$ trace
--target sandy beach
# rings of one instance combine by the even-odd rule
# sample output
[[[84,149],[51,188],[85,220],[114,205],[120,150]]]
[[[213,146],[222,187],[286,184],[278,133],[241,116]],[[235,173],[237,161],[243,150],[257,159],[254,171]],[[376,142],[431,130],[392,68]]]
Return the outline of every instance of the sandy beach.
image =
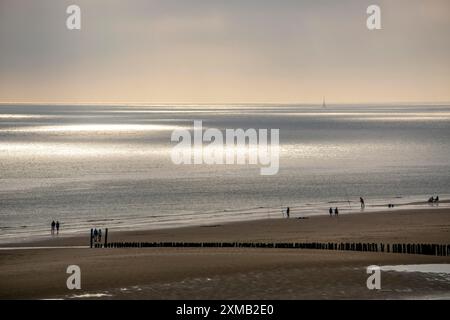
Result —
[[[144,248],[110,249],[70,248],[68,246],[88,246],[89,236],[61,237],[20,244],[21,247],[57,247],[46,249],[12,249],[19,244],[9,244],[10,250],[0,250],[0,299],[92,298],[139,299],[325,299],[443,298],[450,297],[450,276],[424,273],[383,272],[382,290],[367,290],[366,285],[366,267],[370,265],[450,264],[450,257],[441,257],[387,253],[351,252],[290,249],[198,248]],[[337,217],[319,216],[306,219],[274,219],[183,228],[129,232],[110,231],[109,241],[135,241],[162,242],[166,241],[207,242],[235,241],[256,242],[318,242],[333,241],[395,243],[431,243],[448,244],[450,240],[450,209],[429,208],[425,209],[386,212],[347,214]],[[66,286],[66,268],[70,265],[78,265],[82,269],[82,290],[68,290]]]

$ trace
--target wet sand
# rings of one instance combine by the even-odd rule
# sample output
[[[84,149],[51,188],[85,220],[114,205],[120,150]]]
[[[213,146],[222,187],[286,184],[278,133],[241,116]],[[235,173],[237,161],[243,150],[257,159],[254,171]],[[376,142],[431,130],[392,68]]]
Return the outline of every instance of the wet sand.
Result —
[[[196,248],[170,248],[110,249],[57,248],[53,249],[0,250],[0,299],[43,298],[62,298],[81,297],[85,294],[103,294],[102,298],[168,299],[176,298],[183,299],[211,298],[222,299],[261,299],[360,298],[364,299],[444,297],[450,295],[450,281],[444,276],[414,273],[383,272],[382,291],[373,291],[366,289],[366,267],[373,264],[378,265],[450,263],[450,257],[439,257],[385,253],[323,251],[290,249]],[[152,241],[231,242],[235,241],[256,242],[320,242],[331,241],[401,243],[450,243],[450,209],[431,209],[351,214],[334,217],[323,216],[306,219],[275,219],[173,229],[126,232],[110,231],[109,241]],[[64,246],[89,245],[89,237],[59,237],[37,242],[21,243],[20,246]],[[73,264],[80,266],[82,290],[69,291],[66,286],[66,267]]]

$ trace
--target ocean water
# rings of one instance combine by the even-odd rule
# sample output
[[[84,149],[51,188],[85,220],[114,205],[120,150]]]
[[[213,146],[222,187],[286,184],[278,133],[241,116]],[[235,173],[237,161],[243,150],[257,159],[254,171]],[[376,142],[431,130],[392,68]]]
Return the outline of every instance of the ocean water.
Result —
[[[26,238],[48,235],[50,222],[57,219],[61,222],[63,234],[86,232],[92,227],[124,229],[131,228],[157,228],[281,216],[281,207],[291,206],[293,216],[327,213],[327,207],[338,205],[343,213],[359,210],[358,198],[363,195],[367,204],[366,210],[378,210],[387,203],[397,204],[396,208],[429,206],[416,203],[437,194],[442,199],[450,199],[450,105],[333,105],[326,107],[307,105],[68,105],[0,105],[0,242],[28,239]],[[172,130],[181,128],[192,129],[194,120],[202,120],[204,128],[233,129],[280,129],[280,171],[274,176],[260,176],[260,167],[255,165],[174,165],[169,154],[175,144],[170,141]]]

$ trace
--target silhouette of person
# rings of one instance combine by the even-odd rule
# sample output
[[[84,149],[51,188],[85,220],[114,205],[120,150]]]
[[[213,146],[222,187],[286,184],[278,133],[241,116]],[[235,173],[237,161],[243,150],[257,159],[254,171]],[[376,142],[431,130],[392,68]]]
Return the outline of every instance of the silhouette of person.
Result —
[[[329,208],[329,212],[330,218],[332,216],[333,212],[333,211],[332,207]]]
[[[287,207],[286,212],[287,218],[290,218],[290,207]]]
[[[436,196],[435,201],[435,202],[439,202],[439,196]]]
[[[360,199],[361,209],[364,209],[365,207],[365,203],[363,198],[361,196]]]
[[[337,217],[339,213],[339,212],[337,207],[336,207],[334,212]]]
[[[51,234],[53,235],[55,231],[55,224],[56,226],[54,219],[51,224]]]
[[[101,242],[102,235],[102,231],[100,228],[98,231],[98,241]]]
[[[97,229],[94,229],[94,241],[97,242],[98,237],[98,233]]]
[[[59,233],[60,224],[58,220],[56,223],[56,229],[58,235]]]

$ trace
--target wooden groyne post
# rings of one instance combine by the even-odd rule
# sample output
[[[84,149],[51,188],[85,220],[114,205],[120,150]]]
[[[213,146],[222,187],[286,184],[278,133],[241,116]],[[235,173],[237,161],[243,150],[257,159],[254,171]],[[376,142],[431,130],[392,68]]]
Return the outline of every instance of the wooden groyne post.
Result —
[[[108,228],[105,229],[104,244],[104,248],[107,248],[108,231]]]

